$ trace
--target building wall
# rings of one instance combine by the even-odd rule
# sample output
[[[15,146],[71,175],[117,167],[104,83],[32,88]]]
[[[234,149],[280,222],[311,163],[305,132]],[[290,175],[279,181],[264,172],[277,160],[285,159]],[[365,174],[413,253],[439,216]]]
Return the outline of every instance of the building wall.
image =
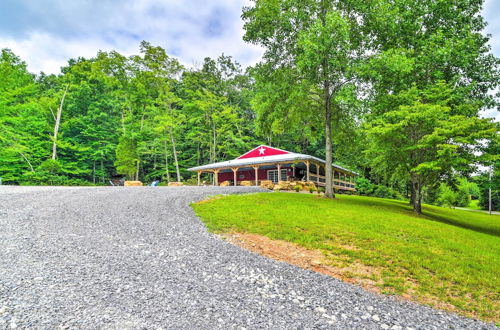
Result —
[[[238,170],[237,175],[237,182],[248,180],[249,181],[255,181],[255,170],[251,169],[252,170]],[[232,171],[228,172],[219,173],[218,178],[219,185],[221,182],[234,180],[234,175]],[[276,168],[271,168],[269,169],[258,169],[258,180],[267,180],[267,170],[276,170]],[[293,174],[292,168],[287,168],[289,177]],[[283,166],[282,169],[286,169]]]

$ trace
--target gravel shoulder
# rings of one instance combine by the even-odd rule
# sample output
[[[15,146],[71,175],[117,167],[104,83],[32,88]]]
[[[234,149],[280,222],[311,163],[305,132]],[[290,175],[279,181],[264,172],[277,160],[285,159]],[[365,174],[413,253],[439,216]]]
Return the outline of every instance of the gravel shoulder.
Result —
[[[18,187],[0,187],[0,328],[25,328],[46,329],[50,328],[131,329],[149,328],[182,329],[244,329],[284,329],[293,328],[318,329],[497,329],[494,325],[483,323],[415,304],[377,295],[331,277],[266,258],[231,244],[209,233],[188,204],[216,194],[260,192],[256,187],[104,187],[100,188]]]

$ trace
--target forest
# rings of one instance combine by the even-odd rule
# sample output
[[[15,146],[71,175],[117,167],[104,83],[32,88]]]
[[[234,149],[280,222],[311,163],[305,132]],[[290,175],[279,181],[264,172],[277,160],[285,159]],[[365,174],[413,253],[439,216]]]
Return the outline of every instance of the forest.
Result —
[[[94,58],[71,58],[58,74],[31,73],[22,59],[7,48],[0,51],[0,175],[2,184],[25,185],[109,185],[110,178],[121,175],[148,183],[158,179],[165,184],[177,180],[193,185],[195,174],[186,170],[190,167],[234,158],[260,144],[313,155],[360,172],[357,184],[359,194],[410,200],[418,214],[422,202],[453,206],[469,206],[474,199],[485,210],[488,205],[488,189],[492,187],[493,209],[500,209],[499,123],[481,116],[485,109],[499,109],[500,60],[491,53],[489,38],[482,33],[486,24],[480,13],[482,1],[376,1],[371,6],[361,1],[332,2],[307,0],[257,1],[242,11],[246,41],[263,47],[265,52],[259,64],[245,68],[227,54],[205,59],[198,66],[186,67],[162,48],[145,41],[141,42],[139,55],[126,56],[115,51],[97,53]]]

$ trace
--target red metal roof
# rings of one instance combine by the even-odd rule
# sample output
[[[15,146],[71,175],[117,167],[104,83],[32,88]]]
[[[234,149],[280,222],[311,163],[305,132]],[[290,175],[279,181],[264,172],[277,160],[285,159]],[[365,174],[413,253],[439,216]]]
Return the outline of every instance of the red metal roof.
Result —
[[[243,159],[259,157],[273,156],[277,155],[290,154],[290,152],[280,149],[264,145],[261,145],[257,147],[244,154],[237,158],[238,159]]]
[[[225,161],[188,168],[189,171],[209,170],[221,168],[245,167],[249,167],[260,164],[267,164],[275,162],[280,162],[282,163],[286,161],[294,162],[307,160],[314,161],[325,164],[325,161],[316,157],[304,154],[295,153],[280,149],[271,147],[265,145],[261,145],[251,150],[237,158],[232,160]],[[356,172],[344,168],[335,164],[331,164],[334,168],[358,175]]]

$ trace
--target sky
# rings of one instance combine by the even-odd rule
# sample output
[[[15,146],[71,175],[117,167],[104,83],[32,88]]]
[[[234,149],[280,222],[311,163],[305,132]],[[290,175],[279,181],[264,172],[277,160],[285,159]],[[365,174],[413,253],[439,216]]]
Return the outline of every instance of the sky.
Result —
[[[216,57],[223,53],[232,56],[244,67],[257,63],[263,52],[258,46],[245,43],[242,39],[243,33],[243,23],[240,17],[242,7],[249,4],[249,0],[0,0],[0,49],[9,48],[26,62],[31,72],[59,73],[61,67],[65,65],[70,58],[95,56],[98,50],[106,51],[115,50],[125,55],[138,54],[140,41],[145,40],[166,49],[168,54],[177,58],[185,65],[189,67],[200,65],[205,57]],[[485,32],[492,35],[491,44],[493,53],[500,58],[500,0],[486,0],[483,14],[489,24]],[[500,113],[494,109],[486,113],[500,121]]]
[[[243,6],[249,3],[243,0],[89,0],[0,0],[0,48],[10,48],[27,63],[30,71],[35,72],[58,73],[70,58],[95,56],[98,50],[108,51],[115,50],[125,55],[138,54],[140,41],[145,40],[166,49],[168,54],[176,57],[186,66],[201,64],[206,56],[215,57],[221,54],[231,55],[244,66],[255,64],[261,56],[262,51],[259,47],[247,44],[242,40],[243,32],[243,24],[240,17]]]

